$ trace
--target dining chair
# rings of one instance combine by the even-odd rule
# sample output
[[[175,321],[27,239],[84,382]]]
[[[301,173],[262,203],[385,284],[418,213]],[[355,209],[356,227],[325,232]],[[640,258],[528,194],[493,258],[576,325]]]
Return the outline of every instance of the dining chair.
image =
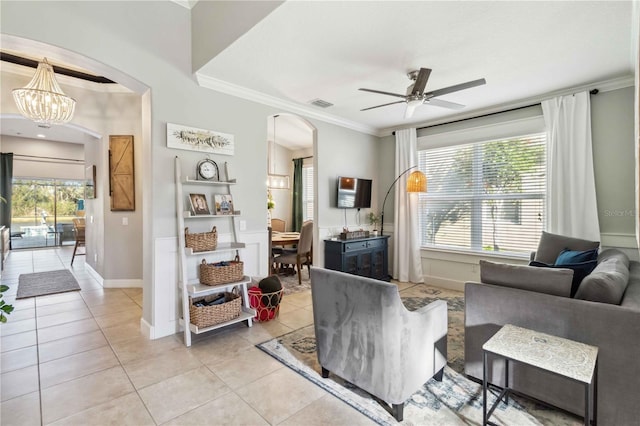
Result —
[[[71,265],[73,265],[74,260],[76,255],[80,256],[81,255],[86,255],[85,236],[85,222],[84,218],[73,218],[73,224],[75,236],[75,244],[72,257]],[[77,248],[82,247],[85,249],[83,253],[77,253]]]
[[[271,221],[271,227],[274,232],[286,232],[286,221],[281,219],[276,218],[272,218]]]
[[[303,223],[300,233],[300,236],[296,252],[294,253],[284,253],[277,258],[278,268],[278,274],[280,271],[280,265],[287,264],[296,265],[297,269],[299,283],[301,286],[301,275],[302,265],[307,265],[310,274],[310,266],[312,262],[313,224],[313,221],[307,221]]]

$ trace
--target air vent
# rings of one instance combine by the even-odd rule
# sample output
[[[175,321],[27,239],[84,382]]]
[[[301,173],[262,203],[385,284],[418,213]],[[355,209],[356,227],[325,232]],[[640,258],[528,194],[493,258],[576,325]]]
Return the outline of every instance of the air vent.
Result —
[[[323,108],[327,108],[333,106],[333,104],[323,100],[319,99],[315,99],[311,101],[309,101],[310,104]]]

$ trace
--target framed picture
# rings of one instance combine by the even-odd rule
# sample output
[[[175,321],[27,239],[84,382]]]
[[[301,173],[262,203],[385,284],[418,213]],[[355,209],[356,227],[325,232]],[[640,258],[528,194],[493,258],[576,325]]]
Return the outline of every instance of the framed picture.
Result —
[[[230,215],[234,214],[233,201],[231,195],[215,195],[215,215]]]
[[[85,199],[92,199],[96,198],[96,189],[95,185],[96,179],[96,167],[97,166],[93,165],[85,168]]]
[[[171,148],[203,152],[226,155],[234,155],[234,135],[208,130],[188,127],[171,123],[167,123],[167,147]]]
[[[208,206],[206,198],[204,194],[189,194],[192,212],[196,215],[210,215],[211,213]]]

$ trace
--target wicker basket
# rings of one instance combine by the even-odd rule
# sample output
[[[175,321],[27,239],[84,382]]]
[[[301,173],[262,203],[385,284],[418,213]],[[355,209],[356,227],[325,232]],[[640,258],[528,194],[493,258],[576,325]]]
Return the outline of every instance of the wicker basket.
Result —
[[[243,263],[237,255],[234,261],[230,261],[207,264],[206,259],[203,259],[200,265],[200,281],[202,284],[211,286],[239,281],[241,281],[243,277]]]
[[[217,249],[217,241],[218,239],[217,230],[214,225],[211,232],[197,233],[190,234],[187,226],[185,229],[185,246],[188,248],[192,248],[193,252],[211,251]]]
[[[209,301],[213,300],[217,295],[207,296],[191,299],[189,307],[191,323],[201,328],[211,326],[228,321],[238,317],[241,312],[241,308],[242,300],[238,294],[228,292],[224,292],[225,302],[221,304],[217,305],[199,307],[194,305],[197,302],[202,300]]]

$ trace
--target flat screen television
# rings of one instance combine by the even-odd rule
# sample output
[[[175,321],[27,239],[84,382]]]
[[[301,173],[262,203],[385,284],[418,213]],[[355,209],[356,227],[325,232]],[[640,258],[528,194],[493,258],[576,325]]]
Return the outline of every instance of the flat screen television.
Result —
[[[337,208],[371,208],[371,198],[372,180],[352,177],[338,177],[337,188]]]

